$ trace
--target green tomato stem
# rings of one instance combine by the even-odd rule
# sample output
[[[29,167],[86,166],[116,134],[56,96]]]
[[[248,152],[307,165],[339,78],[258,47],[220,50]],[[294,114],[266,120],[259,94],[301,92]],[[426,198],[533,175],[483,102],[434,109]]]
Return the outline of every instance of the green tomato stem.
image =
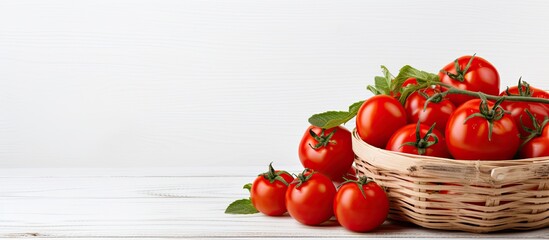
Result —
[[[432,83],[449,89],[447,91],[442,93],[443,94],[460,94],[478,97],[481,95],[485,96],[487,100],[493,100],[497,101],[503,97],[505,97],[505,101],[511,101],[532,102],[537,102],[542,103],[549,104],[549,99],[539,98],[534,97],[516,96],[499,96],[491,95],[480,92],[475,92],[467,90],[461,89],[456,88],[450,85],[440,82],[439,82]]]

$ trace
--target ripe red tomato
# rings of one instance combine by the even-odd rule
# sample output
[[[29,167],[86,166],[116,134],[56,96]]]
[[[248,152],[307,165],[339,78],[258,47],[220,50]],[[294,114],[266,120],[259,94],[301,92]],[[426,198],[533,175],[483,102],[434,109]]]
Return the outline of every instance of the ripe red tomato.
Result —
[[[530,112],[538,122],[542,122],[545,118],[549,116],[549,104],[530,102],[504,101],[501,105],[506,111],[510,112],[516,123],[520,134],[522,138],[528,137],[529,133],[523,128],[525,127],[529,129],[534,129],[534,124],[530,116],[526,113],[525,109],[528,109]],[[500,93],[500,96],[514,96],[533,97],[549,99],[549,93],[537,88],[531,86],[526,82],[524,82],[519,79],[518,85],[511,87]]]
[[[402,105],[393,97],[385,95],[377,95],[365,101],[358,111],[356,118],[356,126],[358,133],[362,140],[373,146],[380,148],[384,148],[391,135],[398,129],[407,124],[406,114]]]
[[[327,176],[331,179],[337,179],[347,172],[354,160],[354,153],[352,149],[352,137],[350,131],[341,126],[325,130],[311,125],[304,134],[299,145],[298,154],[299,152],[299,158],[304,168],[313,169]]]
[[[549,156],[549,124],[545,121],[541,124],[540,129],[538,136],[526,142],[520,149],[518,154],[519,158],[531,158],[538,157]]]
[[[455,159],[472,160],[501,160],[512,159],[518,149],[520,142],[519,133],[516,125],[512,117],[500,108],[494,109],[494,103],[485,100],[475,99],[467,102],[457,108],[455,112],[451,115],[446,128],[446,140],[448,148],[451,154]]]
[[[333,203],[334,213],[339,223],[346,228],[352,231],[361,232],[371,231],[379,226],[386,220],[389,210],[389,201],[384,189],[372,181],[368,181],[366,177],[362,177],[357,181],[347,182],[340,187],[335,198]]]
[[[447,158],[451,158],[451,156],[447,149],[445,139],[441,132],[434,128],[434,126],[428,127],[430,126],[418,123],[416,124],[410,124],[401,128],[395,132],[389,141],[386,147],[387,150],[413,154]]]
[[[401,87],[403,88],[408,86],[411,85],[417,85],[417,79],[415,78],[410,78],[406,79],[403,83]]]
[[[285,196],[287,209],[290,215],[299,222],[306,225],[318,225],[330,219],[333,215],[333,203],[336,192],[336,189],[332,182],[329,178],[318,172],[310,171],[307,169],[302,173],[290,184]]]
[[[278,216],[283,214],[287,211],[285,203],[285,194],[288,188],[288,186],[294,179],[287,171],[275,171],[271,163],[269,166],[269,171],[261,174],[257,177],[253,183],[250,191],[252,203],[257,210],[267,215],[274,216]]]
[[[549,93],[545,91],[535,87],[531,86],[526,82],[519,79],[518,84],[517,86],[513,86],[501,92],[500,96],[518,96],[535,97],[540,98],[549,99]]]
[[[475,92],[480,91],[490,95],[495,95],[499,94],[499,86],[500,82],[499,75],[495,67],[485,59],[477,56],[463,56],[445,66],[440,72],[439,75],[441,82],[460,89],[470,90]],[[459,106],[469,100],[473,99],[475,97],[459,94],[450,94],[448,97],[456,107]],[[443,90],[447,90],[444,87]]]
[[[401,88],[405,88],[405,87],[413,85],[417,85],[418,83],[416,78],[408,78],[402,83]],[[390,95],[397,99],[400,99],[401,96],[401,92],[392,92],[391,90]]]
[[[524,138],[530,134],[523,128],[533,129],[534,125],[531,118],[525,111],[527,108],[538,122],[544,121],[545,117],[549,116],[549,109],[545,107],[542,103],[528,102],[503,101],[501,105],[505,110],[509,112],[512,117],[515,121],[521,137]]]
[[[415,123],[420,122],[430,126],[436,123],[435,128],[444,133],[448,119],[455,109],[456,108],[450,100],[446,98],[440,98],[433,101],[429,102],[426,108],[424,108],[427,99],[438,93],[435,89],[427,88],[412,93],[407,99],[405,105],[405,110],[407,114],[407,118],[410,123]]]

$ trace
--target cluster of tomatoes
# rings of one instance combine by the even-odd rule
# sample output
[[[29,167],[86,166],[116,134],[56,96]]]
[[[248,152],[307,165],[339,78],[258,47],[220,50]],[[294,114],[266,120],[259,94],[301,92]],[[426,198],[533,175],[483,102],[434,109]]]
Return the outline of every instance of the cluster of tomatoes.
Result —
[[[501,92],[499,75],[494,66],[484,59],[473,55],[459,58],[441,69],[436,82],[424,81],[418,78],[408,78],[392,90],[367,99],[356,112],[356,130],[362,140],[373,146],[393,151],[429,156],[467,160],[500,160],[549,156],[549,103],[538,99],[549,99],[548,93],[519,80],[518,85]],[[266,215],[277,216],[287,213],[299,222],[308,225],[320,225],[334,216],[341,225],[350,230],[361,232],[373,230],[384,222],[389,212],[389,201],[383,188],[364,177],[357,178],[352,165],[355,156],[352,147],[352,133],[341,125],[325,129],[321,126],[310,125],[304,133],[299,145],[299,158],[305,170],[295,178],[286,171],[275,171],[271,164],[268,171],[259,175],[252,184],[250,191],[253,207]],[[414,89],[402,102],[405,89]],[[331,118],[328,111],[324,118]]]
[[[315,226],[323,224],[335,216],[338,222],[347,229],[358,232],[366,232],[375,229],[385,221],[389,211],[389,201],[383,188],[365,177],[356,178],[354,174],[348,176],[344,182],[339,184],[324,173],[307,168],[294,178],[287,171],[275,171],[270,164],[269,171],[259,175],[253,183],[250,192],[252,204],[258,211],[270,216],[280,216],[287,212],[293,218],[302,224]]]
[[[356,118],[356,128],[361,139],[373,146],[389,150],[414,154],[464,160],[505,160],[517,158],[528,158],[549,156],[549,126],[547,119],[549,115],[549,104],[536,100],[535,98],[549,99],[549,93],[529,85],[519,80],[519,84],[500,92],[499,75],[495,67],[483,58],[476,56],[464,56],[444,67],[439,74],[440,83],[418,89],[407,97],[404,104],[398,101],[399,94],[387,95],[377,95],[365,101],[358,111]],[[402,84],[403,88],[419,84],[415,78],[409,78]]]

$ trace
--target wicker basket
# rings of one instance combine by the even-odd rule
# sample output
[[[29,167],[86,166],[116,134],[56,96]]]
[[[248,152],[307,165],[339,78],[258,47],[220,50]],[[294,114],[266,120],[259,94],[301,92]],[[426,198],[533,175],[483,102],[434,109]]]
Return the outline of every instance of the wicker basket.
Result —
[[[507,229],[526,230],[543,228],[549,226],[549,157],[518,160],[484,161],[470,161],[428,157],[394,152],[374,147],[362,141],[355,130],[353,134],[353,150],[356,154],[355,164],[358,174],[370,177],[386,188],[391,203],[390,219],[411,222],[426,228],[475,232],[489,232]]]

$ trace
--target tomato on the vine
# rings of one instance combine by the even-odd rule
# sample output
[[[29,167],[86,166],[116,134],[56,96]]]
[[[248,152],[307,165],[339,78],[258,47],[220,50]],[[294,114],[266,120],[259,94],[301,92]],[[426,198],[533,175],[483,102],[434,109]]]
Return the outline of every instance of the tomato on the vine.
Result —
[[[520,141],[519,134],[516,124],[512,117],[499,106],[501,99],[495,103],[489,101],[485,99],[474,99],[467,102],[457,108],[448,121],[445,135],[448,148],[451,154],[455,159],[470,160],[501,160],[512,159],[519,147]]]
[[[363,103],[356,116],[356,126],[358,133],[362,140],[371,145],[380,148],[384,148],[391,135],[398,129],[407,123],[406,113],[400,102],[393,97],[386,95],[377,95],[370,98]]]
[[[407,114],[408,122],[413,123],[420,122],[430,126],[436,123],[436,128],[443,133],[445,132],[446,124],[450,116],[456,108],[450,100],[441,96],[434,99],[425,106],[426,100],[439,92],[436,90],[431,88],[425,88],[417,91],[409,95],[404,106]]]
[[[451,156],[447,149],[445,139],[441,132],[434,128],[436,124],[434,124],[430,127],[427,125],[418,123],[416,124],[410,124],[401,128],[395,132],[389,141],[386,147],[387,150],[413,154],[446,158],[450,158]]]
[[[285,201],[285,194],[288,188],[288,186],[294,179],[287,171],[275,171],[271,163],[268,171],[259,175],[254,181],[250,190],[251,200],[254,207],[259,211],[267,215],[274,216],[278,216],[283,214],[287,211]]]
[[[549,116],[549,104],[546,104],[534,102],[508,101],[504,101],[501,105],[506,111],[510,112],[511,116],[515,119],[519,132],[522,138],[526,138],[529,134],[525,128],[530,129],[534,129],[534,122],[531,117],[525,111],[527,108],[534,117],[536,121],[541,122],[547,117]],[[500,96],[512,96],[533,97],[549,99],[549,93],[531,86],[526,82],[519,79],[518,85],[509,88],[501,93]]]
[[[530,134],[525,140],[519,151],[518,156],[520,158],[531,158],[549,156],[549,117],[546,117],[542,122],[532,119],[533,124],[533,128],[529,129]],[[529,116],[532,118],[534,116]]]
[[[474,56],[463,56],[448,64],[440,71],[439,75],[441,82],[452,86],[459,89],[463,89],[476,92],[480,91],[490,95],[498,95],[500,91],[499,90],[500,79],[496,68],[486,60],[480,57],[472,55]],[[473,99],[474,97],[461,94],[449,94],[448,97],[452,102],[457,107],[469,100]],[[444,87],[443,90],[447,90]]]
[[[336,195],[333,203],[334,213],[339,223],[344,227],[352,231],[361,232],[371,231],[379,226],[386,220],[389,210],[389,201],[384,189],[374,182],[365,177],[361,177],[358,181],[349,181],[343,184],[339,189]]]
[[[336,192],[335,186],[329,178],[318,172],[312,171],[305,169],[302,173],[298,175],[296,179],[290,184],[285,196],[288,213],[299,222],[306,225],[318,225],[330,219],[333,215],[333,203]]]
[[[500,96],[520,96],[533,97],[540,98],[549,99],[549,93],[541,89],[531,86],[526,82],[519,79],[518,84],[517,86],[512,86],[501,92]]]
[[[352,149],[352,137],[350,131],[343,127],[339,126],[325,130],[311,125],[305,132],[300,142],[298,151],[300,160],[304,168],[313,169],[327,176],[332,180],[337,179],[346,173],[351,166],[354,160],[354,153]]]

